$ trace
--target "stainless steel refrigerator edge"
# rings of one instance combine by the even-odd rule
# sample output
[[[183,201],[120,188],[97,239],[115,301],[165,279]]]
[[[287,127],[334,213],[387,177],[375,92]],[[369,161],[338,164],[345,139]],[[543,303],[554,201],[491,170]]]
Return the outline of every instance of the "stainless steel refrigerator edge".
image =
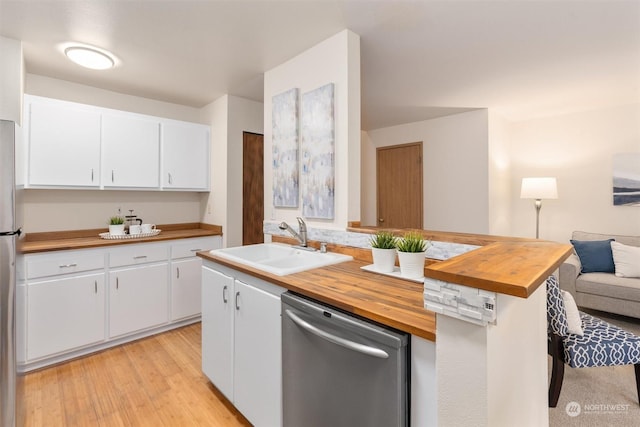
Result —
[[[12,427],[18,425],[18,407],[21,397],[18,391],[21,387],[21,377],[17,376],[16,351],[16,323],[15,303],[16,293],[16,252],[17,240],[20,234],[20,225],[16,215],[15,155],[16,145],[16,123],[8,121],[0,120],[0,292],[0,427]]]

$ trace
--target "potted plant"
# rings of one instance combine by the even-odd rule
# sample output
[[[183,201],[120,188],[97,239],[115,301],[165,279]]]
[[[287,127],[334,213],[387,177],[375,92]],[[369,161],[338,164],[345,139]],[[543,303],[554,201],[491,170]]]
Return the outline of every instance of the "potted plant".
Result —
[[[125,235],[125,219],[121,216],[112,216],[109,220],[109,235]]]
[[[372,249],[373,262],[376,269],[381,272],[392,272],[395,266],[397,238],[389,231],[381,230],[372,236],[370,242]]]
[[[424,277],[425,252],[428,245],[425,241],[421,233],[414,231],[406,233],[397,243],[397,247],[400,266],[401,275],[407,278],[418,279]]]

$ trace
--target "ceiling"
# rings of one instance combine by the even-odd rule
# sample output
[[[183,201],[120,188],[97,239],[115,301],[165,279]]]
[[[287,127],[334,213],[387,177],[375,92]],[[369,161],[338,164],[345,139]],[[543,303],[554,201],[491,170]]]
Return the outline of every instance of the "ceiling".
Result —
[[[433,118],[478,108],[491,108],[513,121],[548,115],[640,102],[640,1],[534,1],[517,0],[489,1],[273,1],[265,0],[187,1],[118,1],[104,0],[82,1],[0,1],[0,35],[22,40],[27,72],[115,91],[199,108],[226,94],[263,101],[263,73],[346,28],[361,36],[362,128],[367,130]],[[113,51],[122,62],[117,68],[101,72],[83,69],[65,59],[57,45],[75,40]]]

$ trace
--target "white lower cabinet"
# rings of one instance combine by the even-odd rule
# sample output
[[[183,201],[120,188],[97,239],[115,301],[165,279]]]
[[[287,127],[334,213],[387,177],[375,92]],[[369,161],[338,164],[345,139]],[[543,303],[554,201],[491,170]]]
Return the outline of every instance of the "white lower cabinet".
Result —
[[[202,264],[200,258],[175,261],[171,263],[171,320],[176,320],[200,314],[201,310],[201,268]]]
[[[234,278],[221,272],[208,267],[202,267],[202,368],[204,373],[229,400],[233,402],[233,343],[234,331],[233,327],[234,313],[233,299],[234,291]]]
[[[155,242],[118,245],[95,249],[69,250],[22,255],[18,262],[18,276],[16,319],[16,353],[21,371],[28,371],[156,333],[200,320],[201,259],[195,256],[196,251],[213,249],[221,246],[220,235]]]
[[[236,280],[234,292],[235,317],[234,366],[234,404],[255,426],[280,426],[282,422],[281,408],[282,404],[281,371],[281,306],[280,297],[240,281]]]
[[[28,300],[26,321],[29,329],[26,355],[27,359],[36,359],[85,346],[104,340],[105,336],[105,305],[104,272],[74,277],[68,277],[31,283],[28,284]]]
[[[168,321],[168,280],[167,276],[168,262],[160,264],[138,266],[110,272],[109,277],[109,334],[111,338],[161,325]]]
[[[197,251],[216,249],[222,247],[222,240],[220,236],[211,237],[187,239],[171,245],[171,314],[170,319],[173,321],[200,315],[201,313],[201,301],[202,259],[195,255]]]
[[[216,386],[252,424],[258,427],[282,426],[281,345],[280,296],[285,289],[208,261],[204,264],[202,276],[202,339],[203,371]]]

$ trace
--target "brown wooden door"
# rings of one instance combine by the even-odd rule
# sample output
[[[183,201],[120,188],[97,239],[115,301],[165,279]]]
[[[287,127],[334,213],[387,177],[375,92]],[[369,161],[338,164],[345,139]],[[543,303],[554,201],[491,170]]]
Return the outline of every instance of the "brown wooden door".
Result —
[[[423,228],[423,189],[422,142],[377,148],[377,225],[386,228]]]
[[[264,240],[263,228],[264,208],[264,191],[263,162],[264,154],[263,135],[247,132],[243,132],[243,245],[262,243]]]

